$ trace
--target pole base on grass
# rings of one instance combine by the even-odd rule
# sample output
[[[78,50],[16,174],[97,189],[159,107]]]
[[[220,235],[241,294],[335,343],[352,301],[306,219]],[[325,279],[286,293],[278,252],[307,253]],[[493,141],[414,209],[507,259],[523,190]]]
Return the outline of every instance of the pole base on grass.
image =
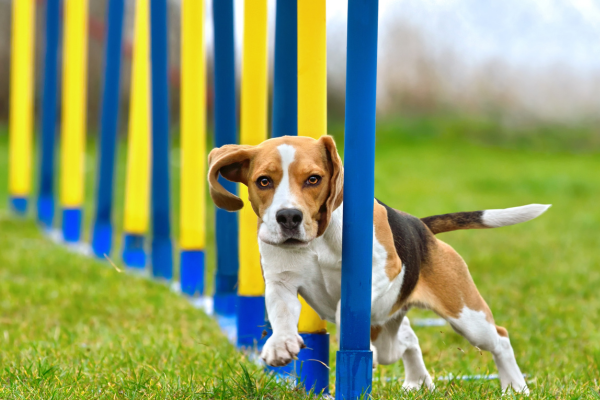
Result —
[[[312,388],[315,393],[329,394],[329,350],[330,338],[328,333],[302,333],[299,335],[303,338],[306,348],[302,349],[298,355],[298,360],[294,361],[296,365],[296,373],[298,377],[298,384],[304,386],[308,393]]]
[[[62,229],[63,241],[67,243],[76,243],[80,241],[81,236],[82,208],[64,208],[62,211]]]
[[[143,235],[131,234],[124,234],[123,245],[122,259],[125,265],[129,268],[140,270],[144,269],[146,266],[146,253],[144,247],[145,240]]]
[[[367,399],[370,397],[373,359],[373,353],[369,350],[341,350],[337,352],[336,363],[336,400],[351,400],[363,398]]]
[[[51,229],[53,225],[54,210],[55,206],[54,199],[50,196],[40,196],[37,200],[37,216],[38,222],[42,225],[44,229]]]
[[[204,276],[205,256],[203,250],[182,250],[180,253],[180,271],[181,291],[188,296],[193,296],[197,295],[202,296],[204,292]]]
[[[28,199],[25,197],[11,197],[10,200],[10,205],[13,212],[18,215],[22,216],[26,214],[27,210],[28,203]]]
[[[110,256],[112,245],[112,235],[113,233],[111,224],[106,224],[96,223],[93,228],[92,239],[92,248],[94,253],[96,257],[104,259],[105,255]]]
[[[329,394],[329,340],[330,338],[328,333],[300,333],[307,348],[302,349],[298,355],[298,359],[283,367],[265,367],[268,371],[276,374],[278,378],[293,381],[296,385],[304,387],[306,392],[312,391],[317,394]]]
[[[214,314],[222,316],[236,316],[237,297],[237,293],[227,293],[223,294],[215,293],[213,300],[214,308]]]
[[[153,238],[151,246],[152,248],[151,256],[152,268],[152,273],[153,277],[163,279],[168,281],[172,280],[173,253],[172,248],[172,243],[170,238]]]
[[[260,350],[266,341],[267,335],[263,336],[263,332],[267,330],[267,324],[265,316],[265,296],[244,296],[238,295],[237,300],[237,346],[241,348],[250,349],[256,348]]]

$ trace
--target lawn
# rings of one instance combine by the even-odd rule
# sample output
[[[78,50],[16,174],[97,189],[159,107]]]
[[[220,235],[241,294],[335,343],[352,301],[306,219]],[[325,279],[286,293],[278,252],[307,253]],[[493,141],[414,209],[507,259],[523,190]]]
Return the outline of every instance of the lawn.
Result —
[[[457,249],[469,265],[476,284],[493,311],[498,324],[508,328],[516,356],[532,390],[531,398],[600,398],[600,300],[596,294],[600,285],[600,266],[598,260],[600,212],[596,202],[600,195],[597,173],[600,169],[600,159],[596,152],[572,153],[553,146],[499,146],[475,140],[470,133],[468,141],[433,132],[425,125],[396,122],[379,126],[376,168],[376,196],[389,205],[421,217],[447,212],[509,207],[532,203],[550,203],[554,206],[540,218],[522,225],[491,230],[450,232],[439,236]],[[8,213],[6,203],[7,138],[4,130],[0,130],[0,323],[0,399],[24,399],[203,398],[290,399],[306,397],[301,391],[293,390],[267,376],[226,341],[215,322],[164,285],[119,272],[107,263],[79,256],[49,241],[36,227],[32,217],[17,220]],[[427,366],[434,379],[459,375],[496,373],[491,355],[475,349],[447,326],[441,327],[416,327]],[[412,393],[405,398],[451,398],[464,399],[500,397],[498,380],[454,380],[436,380],[437,391]],[[373,390],[373,398],[401,398],[402,364],[377,368]],[[86,235],[93,207],[94,143],[89,146]],[[124,168],[124,144],[120,143],[117,196],[121,200]],[[214,267],[211,232],[208,234],[209,278]],[[176,194],[179,160],[174,151],[172,175]],[[116,229],[120,230],[123,204],[118,200],[115,213]],[[434,317],[430,312],[413,310],[408,317]],[[175,238],[177,230],[177,195],[173,195]],[[337,346],[332,336],[332,361]],[[112,257],[118,262],[119,243]],[[331,381],[333,390],[335,371],[332,364]],[[212,208],[207,219],[212,227]]]

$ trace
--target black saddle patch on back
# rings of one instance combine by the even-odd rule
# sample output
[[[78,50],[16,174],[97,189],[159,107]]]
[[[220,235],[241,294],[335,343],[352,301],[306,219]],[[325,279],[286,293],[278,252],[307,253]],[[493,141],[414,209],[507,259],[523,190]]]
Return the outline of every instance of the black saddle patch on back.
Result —
[[[426,226],[420,219],[409,214],[397,211],[376,199],[378,203],[387,209],[388,222],[392,232],[395,247],[396,251],[402,262],[404,271],[404,276],[399,298],[399,302],[405,301],[415,288],[419,278],[422,263],[426,261],[428,257],[429,247],[432,235]]]

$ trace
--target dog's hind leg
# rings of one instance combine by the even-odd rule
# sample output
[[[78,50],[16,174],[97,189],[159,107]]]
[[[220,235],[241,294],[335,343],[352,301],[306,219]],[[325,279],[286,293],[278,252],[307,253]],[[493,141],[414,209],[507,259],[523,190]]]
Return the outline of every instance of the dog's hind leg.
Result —
[[[465,307],[457,318],[448,317],[446,318],[455,331],[463,336],[474,346],[480,349],[491,352],[498,369],[502,390],[504,391],[511,387],[515,392],[528,393],[527,385],[516,361],[512,346],[509,339],[507,330],[491,322],[484,311],[475,311]]]
[[[435,387],[432,380],[425,366],[417,337],[410,325],[409,319],[401,313],[378,329],[372,328],[372,342],[377,350],[377,356],[379,364],[390,365],[402,358],[405,368],[405,380],[402,387],[409,390],[420,389],[423,385],[432,391]]]
[[[514,354],[506,329],[495,325],[494,319],[490,309],[479,293],[462,258],[449,246],[439,240],[437,248],[431,255],[430,264],[422,268],[419,281],[409,301],[416,305],[424,306],[433,310],[449,322],[455,331],[463,336],[475,347],[491,352],[498,369],[502,389],[506,390],[510,388],[517,392],[525,393],[529,392],[525,381],[517,363]]]

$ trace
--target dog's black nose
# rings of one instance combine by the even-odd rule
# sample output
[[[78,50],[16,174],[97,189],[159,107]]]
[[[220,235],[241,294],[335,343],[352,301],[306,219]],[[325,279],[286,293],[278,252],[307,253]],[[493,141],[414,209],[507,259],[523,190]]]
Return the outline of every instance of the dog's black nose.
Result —
[[[281,209],[276,214],[276,219],[279,224],[284,228],[290,230],[297,228],[302,221],[303,215],[301,211],[297,209]]]

